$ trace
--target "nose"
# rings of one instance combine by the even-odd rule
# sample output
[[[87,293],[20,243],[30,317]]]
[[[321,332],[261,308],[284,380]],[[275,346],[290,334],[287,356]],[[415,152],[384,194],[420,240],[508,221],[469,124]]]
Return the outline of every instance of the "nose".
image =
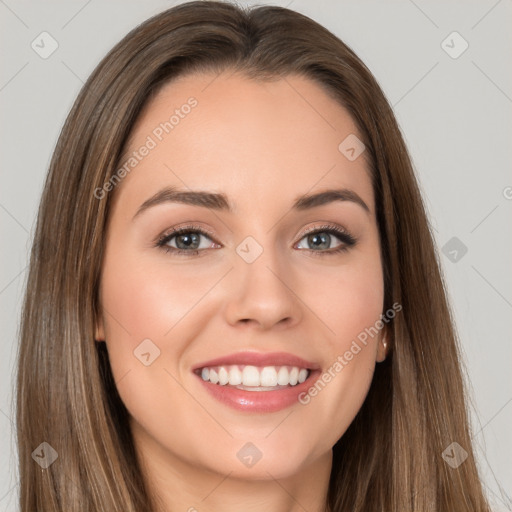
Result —
[[[265,249],[262,254],[256,261],[249,263],[241,259],[236,261],[234,270],[230,274],[230,283],[227,283],[227,292],[228,297],[224,311],[227,322],[232,326],[251,325],[261,330],[270,329],[274,327],[288,328],[300,322],[303,314],[302,303],[296,290],[298,285],[288,265],[287,272],[283,270],[284,262],[279,262],[271,249]]]

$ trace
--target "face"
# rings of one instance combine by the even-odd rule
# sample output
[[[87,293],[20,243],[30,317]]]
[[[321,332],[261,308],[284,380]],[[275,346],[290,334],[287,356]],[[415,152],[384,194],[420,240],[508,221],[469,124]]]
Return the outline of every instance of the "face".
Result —
[[[101,314],[95,338],[106,342],[118,391],[131,416],[131,426],[138,450],[159,463],[187,471],[193,469],[254,479],[287,477],[320,460],[330,460],[331,448],[349,426],[365,399],[376,363],[384,358],[383,331],[375,328],[383,312],[383,274],[373,192],[364,152],[356,158],[362,137],[347,111],[312,81],[296,76],[265,83],[252,81],[240,75],[224,73],[220,75],[190,75],[168,84],[152,99],[133,129],[109,218],[100,289]]]

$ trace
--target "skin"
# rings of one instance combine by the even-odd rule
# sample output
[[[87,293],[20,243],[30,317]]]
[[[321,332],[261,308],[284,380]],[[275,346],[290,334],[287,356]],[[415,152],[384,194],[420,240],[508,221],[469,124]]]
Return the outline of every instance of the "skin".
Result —
[[[332,461],[331,449],[353,420],[369,389],[376,362],[385,359],[384,330],[378,332],[307,406],[299,404],[274,413],[251,413],[234,410],[212,398],[190,369],[198,363],[239,351],[290,352],[329,369],[366,327],[373,326],[383,312],[383,277],[373,192],[364,155],[350,162],[337,147],[350,134],[360,135],[348,112],[313,82],[297,75],[267,83],[252,81],[239,74],[224,72],[220,76],[195,74],[170,82],[151,100],[133,129],[127,153],[140,147],[155,128],[193,95],[199,103],[117,186],[108,225],[100,291],[102,314],[96,329],[96,339],[106,341],[119,393],[129,412],[136,449],[153,495],[158,499],[161,510],[238,511],[266,510],[272,512],[324,510]],[[223,192],[234,206],[234,213],[171,202],[150,207],[134,218],[140,205],[165,186]],[[202,235],[200,255],[176,255],[154,245],[159,236],[190,221],[213,232],[211,239]],[[303,233],[309,227],[323,227],[327,223],[344,228],[358,240],[355,246],[337,254],[320,254]],[[353,201],[336,201],[304,211],[290,210],[297,196],[333,188],[347,188],[357,193],[369,208],[369,213]],[[264,249],[261,255],[250,265],[236,253],[236,247],[249,235]],[[132,354],[144,338],[157,345],[161,355],[146,367]],[[249,469],[235,455],[249,441],[262,452],[262,459]],[[330,248],[343,243],[332,234]]]

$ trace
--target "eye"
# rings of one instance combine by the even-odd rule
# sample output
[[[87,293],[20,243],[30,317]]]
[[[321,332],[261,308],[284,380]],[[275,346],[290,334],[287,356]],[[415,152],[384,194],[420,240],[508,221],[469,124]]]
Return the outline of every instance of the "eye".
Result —
[[[296,248],[322,254],[336,254],[347,250],[355,245],[357,241],[354,237],[344,230],[336,226],[325,226],[318,228],[314,228],[307,233],[298,243]],[[300,247],[303,243],[307,247]],[[337,239],[338,244],[333,246]]]
[[[214,243],[210,237],[211,235],[202,228],[193,226],[185,226],[164,234],[158,241],[156,245],[166,251],[178,254],[197,255],[200,250],[212,248],[212,245],[219,245]]]
[[[198,226],[182,226],[165,233],[156,241],[156,246],[170,253],[177,255],[195,256],[205,249],[223,247],[212,240],[212,234]],[[316,255],[330,255],[339,253],[348,250],[356,244],[357,240],[342,228],[336,226],[329,225],[325,226],[309,229],[295,247],[300,250],[306,250]],[[306,247],[301,246],[305,243]]]

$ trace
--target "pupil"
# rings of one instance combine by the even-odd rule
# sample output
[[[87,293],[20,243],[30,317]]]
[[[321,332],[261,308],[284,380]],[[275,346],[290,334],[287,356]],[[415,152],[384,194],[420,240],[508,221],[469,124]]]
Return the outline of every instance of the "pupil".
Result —
[[[329,248],[330,236],[328,233],[318,233],[310,235],[309,235],[308,239],[308,243],[315,246],[316,248],[327,249]]]
[[[178,235],[176,239],[176,243],[177,247],[181,249],[186,248],[191,248],[192,244],[194,247],[192,248],[196,249],[199,244],[199,235],[194,233]]]

